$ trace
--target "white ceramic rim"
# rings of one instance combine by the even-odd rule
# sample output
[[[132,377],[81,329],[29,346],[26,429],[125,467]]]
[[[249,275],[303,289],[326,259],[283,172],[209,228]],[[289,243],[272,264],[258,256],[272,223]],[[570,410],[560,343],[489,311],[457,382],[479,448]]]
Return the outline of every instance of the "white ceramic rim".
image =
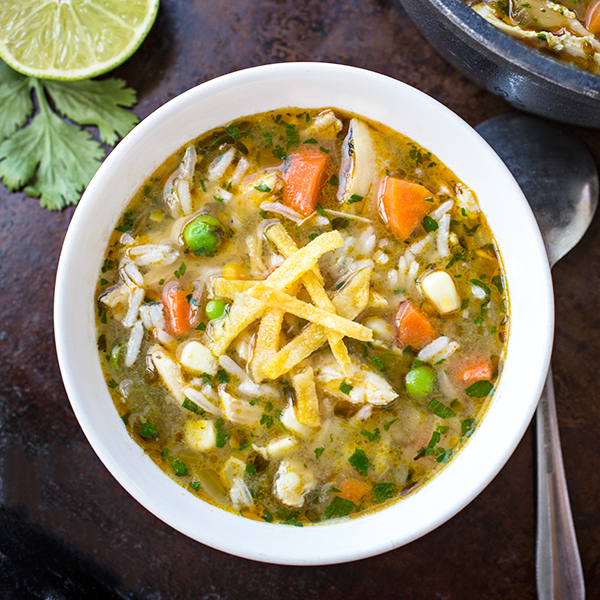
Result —
[[[509,458],[524,433],[535,410],[549,364],[553,331],[553,299],[550,273],[542,239],[533,216],[517,183],[489,145],[467,124],[443,105],[410,86],[382,75],[353,67],[322,63],[289,63],[256,67],[226,75],[193,88],[159,108],[136,127],[107,157],[83,195],[67,232],[58,267],[55,295],[55,335],[60,368],[72,408],[95,452],[119,483],[150,512],[182,533],[209,546],[242,557],[273,563],[299,565],[334,564],[376,555],[398,547],[424,535],[454,515],[483,490]],[[252,521],[207,504],[164,475],[129,436],[115,410],[102,375],[96,348],[94,292],[107,241],[128,201],[143,182],[173,152],[202,133],[246,115],[289,106],[302,108],[333,107],[360,114],[398,130],[435,154],[456,176],[475,190],[499,246],[506,271],[512,311],[509,344],[503,375],[487,414],[465,448],[432,481],[402,501],[363,517],[300,528]]]

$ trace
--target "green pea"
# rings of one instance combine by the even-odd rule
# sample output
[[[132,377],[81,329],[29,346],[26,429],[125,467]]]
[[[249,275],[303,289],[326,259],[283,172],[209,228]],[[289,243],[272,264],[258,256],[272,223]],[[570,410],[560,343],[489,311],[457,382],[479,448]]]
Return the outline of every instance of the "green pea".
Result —
[[[405,379],[406,391],[413,398],[418,399],[423,398],[429,394],[430,394],[434,386],[436,378],[435,372],[431,367],[424,365],[412,369],[408,372]]]
[[[222,239],[223,232],[223,228],[219,220],[209,215],[200,215],[190,222],[184,229],[183,236],[185,242],[189,248],[199,255],[212,255],[217,251]]]
[[[220,300],[211,300],[206,304],[205,311],[207,316],[210,320],[214,320],[219,319],[224,316],[227,305],[224,301]]]

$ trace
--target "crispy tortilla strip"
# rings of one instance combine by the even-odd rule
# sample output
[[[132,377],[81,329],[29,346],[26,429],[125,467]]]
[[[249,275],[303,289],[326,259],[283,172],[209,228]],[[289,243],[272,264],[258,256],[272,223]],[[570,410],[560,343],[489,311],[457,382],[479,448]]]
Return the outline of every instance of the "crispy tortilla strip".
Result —
[[[263,372],[269,379],[275,379],[287,372],[322,346],[327,339],[325,332],[320,326],[311,323],[295,338],[283,348],[263,366]],[[333,299],[333,303],[339,315],[348,319],[354,319],[367,307],[370,296],[370,283],[372,268],[364,268],[352,277]]]
[[[373,333],[371,329],[353,321],[344,318],[301,301],[283,292],[275,290],[264,284],[259,284],[247,292],[250,297],[258,299],[269,306],[283,309],[285,312],[293,314],[300,318],[307,320],[327,328],[335,330],[336,333],[356,339],[368,342],[373,340]]]
[[[314,377],[313,367],[307,366],[291,377],[292,384],[295,391],[296,401],[296,412],[297,420],[302,424],[314,428],[320,427],[321,424],[319,406],[319,399],[317,395]]]
[[[251,363],[251,371],[253,379],[257,383],[261,382],[266,378],[262,372],[262,365],[275,355],[279,349],[279,341],[284,314],[283,310],[276,308],[267,309],[260,323],[258,330]]]
[[[288,288],[305,273],[314,267],[317,261],[324,253],[343,246],[343,240],[338,231],[332,231],[320,235],[288,259],[263,282],[275,290],[283,290]],[[257,319],[261,317],[264,311],[264,305],[249,295],[251,290],[239,295],[235,298],[227,317],[217,322],[211,332],[212,341],[209,347],[215,356],[220,356],[225,352],[233,340],[247,327]]]
[[[233,300],[240,294],[248,290],[259,282],[250,280],[232,280],[221,277],[217,277],[212,280],[212,292],[215,297],[224,298]]]
[[[328,296],[323,286],[321,275],[317,267],[303,275],[302,282],[316,306],[322,309],[335,314],[335,308]],[[281,224],[277,224],[267,229],[266,235],[276,246],[281,251],[285,258],[288,258],[298,251],[297,245]],[[344,371],[344,372],[349,373],[351,369],[351,363],[350,358],[343,340],[334,336],[334,332],[330,329],[326,329],[327,338],[334,356]]]

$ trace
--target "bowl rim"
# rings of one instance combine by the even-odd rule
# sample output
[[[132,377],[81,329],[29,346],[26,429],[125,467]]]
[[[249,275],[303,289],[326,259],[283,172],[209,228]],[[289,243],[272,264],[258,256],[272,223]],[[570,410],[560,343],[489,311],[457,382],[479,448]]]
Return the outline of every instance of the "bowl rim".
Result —
[[[239,556],[265,562],[296,565],[333,564],[373,556],[411,542],[448,520],[479,494],[508,460],[524,433],[535,410],[549,363],[553,333],[553,298],[550,272],[541,235],[527,202],[507,168],[480,135],[454,113],[419,90],[378,73],[339,64],[321,63],[285,63],[260,66],[234,72],[201,84],[167,102],[140,123],[108,156],[90,183],[75,212],[64,241],[57,272],[54,309],[56,349],[65,388],[78,421],[97,455],[115,478],[143,506],[173,528],[206,545]],[[402,99],[410,110],[426,114],[441,128],[436,137],[469,144],[477,158],[493,166],[497,181],[486,185],[491,189],[502,188],[512,200],[528,259],[536,268],[529,274],[521,273],[516,251],[500,246],[503,261],[510,260],[516,267],[507,276],[509,288],[525,276],[536,288],[532,293],[539,303],[512,317],[508,355],[503,376],[487,414],[463,450],[432,481],[401,501],[361,517],[301,528],[255,522],[203,502],[165,475],[127,434],[111,400],[104,379],[98,382],[99,359],[85,360],[86,351],[97,356],[93,294],[107,243],[93,261],[86,258],[101,226],[110,232],[138,186],[126,180],[139,158],[161,135],[174,136],[167,125],[183,120],[193,109],[200,119],[205,118],[197,105],[214,103],[231,92],[262,94],[268,85],[283,97],[306,94],[305,86],[309,84],[329,92],[318,92],[319,100],[327,94],[344,102],[373,107],[368,119],[377,120],[380,93],[395,94],[394,101]],[[533,357],[534,374],[510,392],[509,384],[518,372],[518,363],[530,350],[514,332],[514,327],[536,332],[539,351]],[[166,143],[162,156],[145,164],[143,174],[131,175],[143,181],[179,147],[204,133],[197,129],[186,138],[180,137],[174,150]],[[518,416],[507,434],[494,431],[492,418],[504,417],[509,406]],[[486,216],[513,221],[500,206],[490,204],[484,211]],[[106,199],[114,186],[131,189],[128,197]],[[158,476],[162,488],[152,495],[146,486]],[[110,218],[102,218],[102,203],[112,203]],[[525,296],[518,286],[511,293],[511,303]],[[260,111],[238,108],[234,119]],[[91,283],[77,271],[78,266],[93,273]],[[482,467],[484,473],[473,479],[472,466]],[[443,492],[445,504],[441,507],[436,492]],[[394,106],[394,118],[403,119],[403,115]],[[287,103],[283,105],[303,108],[318,107]],[[93,286],[91,297],[79,293]],[[460,142],[449,133],[460,131]],[[213,122],[209,130],[227,122]],[[424,521],[412,517],[427,514]],[[515,397],[522,392],[525,402]],[[456,482],[447,477],[452,472]],[[495,454],[488,456],[491,447]]]
[[[475,44],[479,52],[488,57],[493,56],[495,62],[500,62],[505,68],[509,65],[527,74],[532,75],[545,84],[552,84],[588,99],[594,103],[600,101],[600,76],[579,69],[530,47],[497,28],[472,9],[462,0],[419,0],[431,5],[450,26],[454,34],[470,45]]]

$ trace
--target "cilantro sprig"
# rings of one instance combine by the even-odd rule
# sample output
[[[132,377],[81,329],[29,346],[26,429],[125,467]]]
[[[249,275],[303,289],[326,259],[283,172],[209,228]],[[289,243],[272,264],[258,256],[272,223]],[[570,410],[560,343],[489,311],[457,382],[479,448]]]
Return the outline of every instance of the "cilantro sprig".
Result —
[[[91,125],[97,127],[101,142],[112,147],[132,129],[139,119],[126,109],[136,104],[136,91],[126,87],[123,80],[113,78],[100,80],[68,81],[43,80],[24,76],[0,61],[0,180],[11,191],[23,190],[29,196],[40,198],[41,207],[56,211],[79,201],[81,191],[85,188],[100,165],[106,153],[100,142],[80,126]]]

